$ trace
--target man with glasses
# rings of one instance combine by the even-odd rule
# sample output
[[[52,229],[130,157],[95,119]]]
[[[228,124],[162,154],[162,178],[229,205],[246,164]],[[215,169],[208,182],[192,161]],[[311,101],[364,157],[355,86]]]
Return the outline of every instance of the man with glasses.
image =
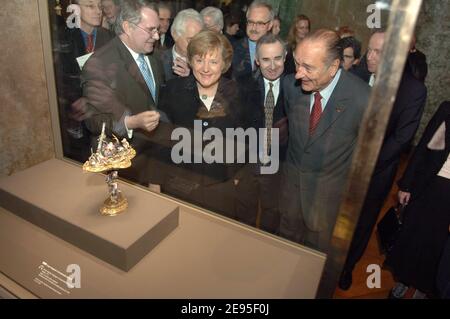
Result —
[[[247,23],[246,24],[246,37],[236,43],[234,47],[234,52],[232,66],[232,72],[235,79],[251,74],[257,67],[255,60],[256,44],[257,41],[271,30],[273,24],[274,12],[272,8],[269,4],[259,1],[253,1],[249,7],[246,14]]]
[[[82,123],[71,119],[69,112],[73,105],[76,107],[86,102],[81,98],[82,94],[80,83],[81,68],[83,65],[82,61],[90,54],[110,41],[112,37],[109,31],[101,27],[102,15],[100,0],[79,0],[73,2],[80,7],[79,25],[72,27],[67,27],[59,40],[60,43],[59,50],[55,56],[56,61],[60,60],[61,66],[61,73],[56,75],[61,79],[58,83],[58,94],[60,98],[62,123],[62,137],[64,141],[64,155],[79,161],[84,161],[89,156],[88,137],[88,132]]]
[[[123,0],[121,11],[116,23],[116,37],[101,50],[96,52],[87,62],[82,73],[83,92],[89,107],[86,121],[86,125],[93,135],[99,135],[102,128],[102,123],[106,123],[107,134],[129,138],[138,155],[133,162],[133,167],[123,171],[122,176],[147,186],[152,179],[148,173],[155,170],[151,170],[152,160],[157,150],[157,146],[152,143],[148,133],[153,132],[159,124],[160,114],[157,110],[160,87],[164,80],[164,73],[160,62],[153,53],[155,42],[159,40],[159,19],[157,7],[143,0]],[[97,140],[93,140],[94,146]]]

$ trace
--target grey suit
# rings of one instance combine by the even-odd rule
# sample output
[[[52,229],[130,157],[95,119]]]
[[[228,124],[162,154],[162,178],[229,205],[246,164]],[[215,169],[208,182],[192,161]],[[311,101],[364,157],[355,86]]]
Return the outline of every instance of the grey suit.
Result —
[[[299,83],[295,80],[294,75],[288,75],[284,83],[285,101],[286,110],[289,123],[289,137],[286,163],[283,171],[282,184],[285,188],[282,192],[280,203],[281,220],[280,235],[296,242],[304,243],[322,251],[326,250],[334,225],[342,193],[344,189],[362,117],[367,106],[369,93],[369,86],[360,79],[349,73],[342,71],[339,79],[322,114],[320,121],[313,135],[309,137],[310,99],[310,94],[302,91]]]

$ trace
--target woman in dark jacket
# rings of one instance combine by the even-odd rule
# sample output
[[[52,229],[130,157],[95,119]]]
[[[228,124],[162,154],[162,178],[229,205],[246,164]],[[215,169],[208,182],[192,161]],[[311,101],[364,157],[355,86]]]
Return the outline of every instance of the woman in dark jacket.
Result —
[[[171,148],[169,157],[166,177],[162,187],[162,191],[179,198],[230,217],[234,217],[234,184],[233,177],[238,168],[235,163],[226,163],[226,154],[232,149],[225,149],[226,145],[225,137],[227,128],[242,127],[242,114],[238,96],[238,88],[235,82],[222,76],[230,67],[233,51],[231,45],[224,35],[209,31],[204,31],[193,37],[188,46],[188,61],[192,70],[192,76],[174,79],[168,82],[162,93],[159,107],[167,116],[173,126],[171,133],[177,140],[180,136],[183,140]],[[203,140],[203,134],[207,130],[215,136],[208,139]],[[181,143],[186,143],[187,147],[181,150]],[[224,146],[219,153],[220,142]],[[218,147],[213,152],[213,143]],[[218,138],[216,134],[221,134],[223,138]],[[185,136],[189,136],[188,141],[184,140]],[[211,163],[211,157],[216,160]]]
[[[438,110],[429,123],[413,155],[403,176],[399,182],[399,199],[400,203],[407,206],[404,213],[404,222],[402,231],[391,253],[386,258],[385,265],[392,270],[397,283],[391,293],[393,298],[402,298],[409,286],[416,289],[415,298],[436,295],[436,279],[439,263],[448,235],[450,220],[450,102],[446,101],[440,105]]]

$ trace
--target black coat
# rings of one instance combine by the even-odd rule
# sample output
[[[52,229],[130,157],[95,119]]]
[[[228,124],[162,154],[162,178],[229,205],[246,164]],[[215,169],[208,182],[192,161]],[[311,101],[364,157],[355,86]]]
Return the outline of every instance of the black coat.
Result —
[[[367,197],[384,199],[387,195],[393,183],[400,159],[401,155],[409,146],[419,126],[425,103],[427,94],[427,90],[423,83],[416,79],[409,70],[405,70],[402,77],[386,130],[383,142],[378,157],[367,196]]]
[[[445,101],[440,106],[437,111],[428,124],[419,143],[416,148],[402,177],[398,183],[400,190],[412,193],[412,198],[419,196],[436,175],[442,167],[449,155],[450,149],[450,101]],[[436,131],[443,122],[445,122],[446,128],[445,145],[445,149],[440,151],[436,150],[430,150],[427,146]]]
[[[234,79],[238,79],[252,74],[252,69],[251,60],[248,42],[248,38],[244,37],[234,43],[233,50],[234,50],[233,54],[232,67],[232,75]]]
[[[243,127],[243,119],[242,108],[240,107],[238,90],[236,82],[228,79],[222,76],[220,80],[218,89],[212,105],[212,109],[208,112],[206,108],[203,104],[199,96],[195,78],[191,75],[188,77],[181,77],[170,80],[162,91],[159,107],[167,116],[171,123],[172,128],[166,131],[171,133],[174,128],[181,127],[189,129],[193,137],[194,120],[200,120],[202,125],[203,131],[210,128],[215,128],[219,129],[224,137],[226,136],[226,128]],[[173,167],[170,169],[178,169],[180,176],[184,177],[187,181],[194,182],[200,185],[207,185],[225,181],[232,177],[238,169],[240,165],[221,163],[213,163],[209,164],[202,160],[202,163],[193,163],[192,152],[191,157],[191,163],[185,163],[177,164],[173,163],[169,153],[170,150],[166,150],[166,154],[167,162]],[[210,142],[202,142],[202,151],[206,145]],[[230,150],[224,150],[224,156]],[[162,122],[161,127],[168,126]],[[194,145],[193,140],[190,145]]]
[[[61,86],[59,91],[64,91],[63,95],[66,97],[69,103],[73,102],[81,96],[80,77],[81,71],[76,58],[87,54],[81,31],[77,28],[72,29],[66,29],[59,41],[59,46],[57,46],[59,55],[60,63],[58,67],[61,72],[63,83],[59,83]],[[94,50],[98,50],[110,41],[113,37],[107,29],[98,26]]]

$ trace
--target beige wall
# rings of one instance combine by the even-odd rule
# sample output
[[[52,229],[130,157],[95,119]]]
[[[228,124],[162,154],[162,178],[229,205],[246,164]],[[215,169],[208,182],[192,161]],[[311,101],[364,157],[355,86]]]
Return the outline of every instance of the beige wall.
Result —
[[[40,30],[38,7],[36,0],[9,0],[1,2],[0,19],[0,37],[2,41],[2,52],[0,56],[0,106],[1,110],[0,123],[0,175],[8,175],[34,165],[50,158],[54,157],[54,152],[49,109]]]

